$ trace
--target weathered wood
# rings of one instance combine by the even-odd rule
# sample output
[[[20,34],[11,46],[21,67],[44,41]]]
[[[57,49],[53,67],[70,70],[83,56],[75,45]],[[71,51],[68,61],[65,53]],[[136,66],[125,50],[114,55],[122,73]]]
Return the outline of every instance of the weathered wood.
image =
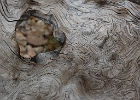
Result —
[[[0,3],[0,100],[140,100],[140,5],[126,0],[38,0],[34,1],[30,0],[1,0]],[[23,20],[27,20],[30,15],[37,17],[41,19],[46,23],[52,24],[55,28],[54,35],[61,45],[61,47],[54,51],[39,54],[33,59],[24,59],[19,56],[19,52],[17,44],[15,41],[15,30],[16,26],[22,22]]]

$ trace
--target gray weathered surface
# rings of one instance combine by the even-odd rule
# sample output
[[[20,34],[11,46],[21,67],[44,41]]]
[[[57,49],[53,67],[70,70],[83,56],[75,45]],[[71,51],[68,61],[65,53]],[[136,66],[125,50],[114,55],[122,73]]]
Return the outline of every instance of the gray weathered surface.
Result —
[[[140,100],[140,6],[131,2],[123,0],[53,0],[35,0],[38,2],[34,2],[31,0],[1,0],[0,3],[0,100]],[[19,57],[19,51],[16,43],[14,39],[14,34],[16,26],[22,20],[27,19],[31,15],[38,17],[45,21],[46,23],[50,23],[54,25],[55,29],[54,35],[61,43],[62,47],[55,51],[44,54],[39,54],[36,58],[36,63],[30,61]]]

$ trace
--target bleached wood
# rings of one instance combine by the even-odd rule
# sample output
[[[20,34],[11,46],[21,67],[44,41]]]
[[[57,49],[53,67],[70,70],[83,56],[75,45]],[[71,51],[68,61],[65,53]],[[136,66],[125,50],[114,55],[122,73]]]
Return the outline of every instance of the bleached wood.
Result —
[[[0,100],[140,100],[140,7],[138,4],[125,0],[38,0],[34,1],[30,0],[1,0],[0,3]],[[19,52],[17,44],[14,37],[16,27],[22,20],[26,20],[30,15],[37,17],[41,19],[46,23],[52,24],[55,28],[54,35],[61,45],[61,47],[54,51],[49,52],[40,54],[35,57],[36,63],[32,62],[32,59],[24,59],[19,56]]]

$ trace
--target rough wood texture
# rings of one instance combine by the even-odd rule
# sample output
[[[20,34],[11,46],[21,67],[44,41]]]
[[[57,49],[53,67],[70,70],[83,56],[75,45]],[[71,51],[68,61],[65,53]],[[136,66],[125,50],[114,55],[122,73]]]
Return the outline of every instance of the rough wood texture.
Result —
[[[140,7],[138,4],[130,2],[126,0],[36,0],[36,2],[31,0],[0,0],[0,100],[140,100]],[[22,20],[26,20],[31,15],[39,18],[43,20],[44,22],[53,24],[55,28],[54,35],[60,43],[61,47],[54,51],[37,55],[34,59],[28,59],[24,59],[19,56],[19,51],[16,43],[14,37],[15,28]]]

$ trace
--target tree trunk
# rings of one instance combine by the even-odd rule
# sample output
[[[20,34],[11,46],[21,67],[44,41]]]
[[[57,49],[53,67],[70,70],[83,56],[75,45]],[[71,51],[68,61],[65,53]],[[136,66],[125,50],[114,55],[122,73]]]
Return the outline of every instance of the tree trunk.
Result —
[[[35,0],[37,1],[29,0],[0,0],[0,70],[0,100],[140,100],[140,8],[140,4],[139,0],[132,1],[135,3],[125,0]],[[56,50],[50,52],[38,54],[36,57],[29,59],[22,58],[19,54],[19,48],[15,40],[15,29],[22,21],[27,20],[30,16],[34,16],[39,18],[45,22],[53,25],[55,30],[53,34],[55,38],[60,42],[61,47]]]

